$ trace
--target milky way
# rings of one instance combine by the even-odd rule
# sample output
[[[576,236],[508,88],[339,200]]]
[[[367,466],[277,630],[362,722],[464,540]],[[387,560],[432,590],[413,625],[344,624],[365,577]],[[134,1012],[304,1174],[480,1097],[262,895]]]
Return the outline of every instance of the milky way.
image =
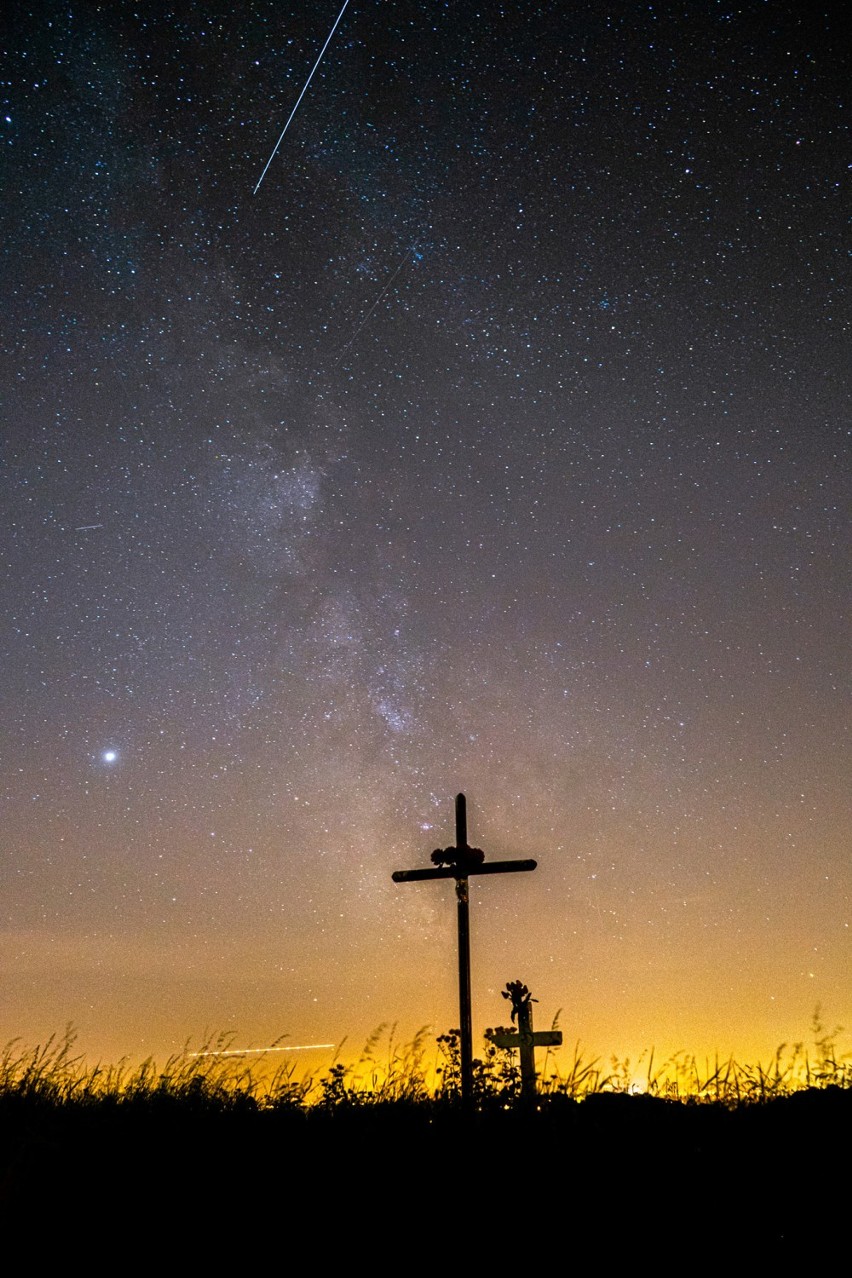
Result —
[[[397,889],[389,876],[451,841],[453,794],[468,793],[472,841],[492,857],[536,857],[536,874],[477,882],[473,895],[475,1025],[499,1022],[505,981],[525,980],[546,1019],[562,1006],[564,1034],[606,1052],[650,1048],[764,1053],[805,1033],[814,1006],[849,1024],[850,884],[845,787],[848,377],[841,34],[826,15],[794,3],[660,6],[361,3],[351,6],[257,195],[271,122],[287,118],[333,13],[291,3],[177,4],[163,14],[71,3],[14,6],[5,83],[3,711],[3,966],[9,1034],[34,1040],[72,1021],[95,1055],[162,1053],[206,1030],[237,1030],[240,1043],[358,1041],[383,1020],[443,1031],[456,1022],[452,892],[440,883]]]

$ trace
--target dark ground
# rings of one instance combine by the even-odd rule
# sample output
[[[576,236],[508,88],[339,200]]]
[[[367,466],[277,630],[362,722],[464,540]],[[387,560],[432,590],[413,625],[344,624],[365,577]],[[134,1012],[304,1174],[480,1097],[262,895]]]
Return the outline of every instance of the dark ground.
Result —
[[[514,1266],[527,1254],[530,1266],[577,1263],[606,1272],[617,1259],[696,1262],[795,1258],[826,1260],[847,1228],[849,1139],[852,1132],[852,1091],[832,1087],[735,1109],[625,1095],[596,1095],[580,1103],[558,1099],[536,1114],[500,1110],[468,1116],[441,1106],[372,1105],[321,1111],[258,1111],[250,1103],[226,1108],[198,1099],[55,1106],[6,1097],[0,1110],[2,1141],[2,1224],[8,1246],[17,1238],[41,1248],[82,1246],[80,1259],[147,1257],[150,1263],[237,1255],[260,1260],[271,1247],[282,1266],[298,1252],[305,1267],[338,1264],[432,1270],[462,1261]]]

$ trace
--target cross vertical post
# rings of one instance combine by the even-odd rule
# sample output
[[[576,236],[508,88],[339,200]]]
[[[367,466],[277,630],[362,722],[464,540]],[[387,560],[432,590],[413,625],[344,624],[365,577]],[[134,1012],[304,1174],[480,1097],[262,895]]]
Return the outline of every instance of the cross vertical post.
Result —
[[[534,1048],[534,1036],[532,1024],[532,1013],[531,1000],[527,1000],[518,1008],[518,1033],[522,1087],[522,1094],[528,1102],[535,1095],[536,1079]]]
[[[462,1097],[469,1098],[472,1094],[472,1017],[469,906],[469,879],[465,873],[456,878],[458,934],[458,961],[460,1028],[460,1064]],[[467,833],[466,799],[464,794],[459,793],[455,801],[456,847],[461,854],[468,852]]]

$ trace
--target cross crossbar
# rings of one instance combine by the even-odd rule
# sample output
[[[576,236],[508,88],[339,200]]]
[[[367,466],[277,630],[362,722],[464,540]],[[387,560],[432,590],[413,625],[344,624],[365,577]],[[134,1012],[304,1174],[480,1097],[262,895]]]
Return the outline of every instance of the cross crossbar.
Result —
[[[463,869],[457,866],[446,866],[431,868],[397,871],[392,873],[392,880],[397,883],[452,878],[464,878],[470,875],[493,874],[505,872],[518,872],[531,871],[537,869],[537,862],[532,859],[484,863],[476,866],[468,866]]]
[[[541,1046],[560,1046],[563,1041],[562,1032],[557,1030],[537,1031],[530,1034],[513,1030],[506,1031],[494,1030],[488,1036],[495,1046],[506,1049],[518,1049],[527,1045],[534,1047]]]

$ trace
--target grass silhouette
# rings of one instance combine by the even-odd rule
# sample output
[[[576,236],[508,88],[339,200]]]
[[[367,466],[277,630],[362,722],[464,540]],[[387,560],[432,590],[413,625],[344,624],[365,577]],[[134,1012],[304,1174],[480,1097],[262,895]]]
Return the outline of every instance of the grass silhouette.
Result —
[[[322,1244],[345,1260],[353,1247],[374,1248],[389,1220],[442,1219],[449,1207],[501,1235],[510,1256],[513,1219],[571,1222],[572,1238],[605,1239],[614,1247],[614,1220],[625,1240],[682,1245],[707,1232],[730,1247],[748,1237],[764,1259],[787,1255],[791,1243],[809,1245],[845,1180],[846,1150],[852,1124],[852,1070],[816,1011],[811,1046],[780,1047],[767,1065],[720,1061],[703,1064],[685,1052],[664,1062],[586,1059],[578,1043],[562,1062],[551,1054],[534,1109],[522,1105],[516,1058],[487,1040],[474,1068],[476,1099],[472,1112],[459,1104],[459,1034],[453,1030],[434,1041],[425,1029],[403,1044],[392,1025],[380,1025],[351,1066],[337,1058],[319,1075],[299,1075],[293,1063],[230,1055],[234,1035],[213,1036],[198,1053],[185,1049],[159,1064],[87,1066],[71,1028],[33,1049],[11,1042],[0,1056],[0,1219],[8,1233],[63,1221],[69,1230],[95,1213],[135,1237],[164,1231],[232,1229],[241,1237],[297,1231],[322,1214]]]
[[[382,1023],[369,1037],[356,1063],[346,1065],[338,1059],[343,1043],[326,1073],[297,1075],[295,1063],[268,1055],[248,1056],[234,1050],[235,1033],[207,1037],[200,1049],[191,1050],[189,1043],[159,1066],[152,1057],[133,1067],[124,1059],[113,1065],[87,1065],[72,1025],[31,1049],[12,1039],[0,1054],[0,1106],[183,1105],[187,1107],[320,1110],[402,1104],[434,1109],[453,1104],[460,1096],[459,1030],[452,1029],[435,1040],[437,1050],[429,1060],[430,1031],[424,1026],[408,1044],[398,1041],[396,1024]],[[817,1006],[811,1022],[812,1049],[802,1041],[779,1046],[768,1064],[738,1062],[732,1057],[703,1062],[683,1050],[656,1067],[653,1049],[636,1063],[613,1056],[606,1067],[599,1058],[586,1058],[578,1041],[566,1061],[557,1063],[549,1048],[538,1081],[540,1107],[557,1098],[579,1101],[600,1094],[640,1094],[661,1099],[735,1107],[827,1088],[852,1089],[852,1058],[837,1051],[840,1028],[828,1031]],[[495,1046],[487,1029],[483,1054],[474,1060],[474,1092],[478,1106],[511,1104],[520,1094],[520,1076],[514,1052]]]

